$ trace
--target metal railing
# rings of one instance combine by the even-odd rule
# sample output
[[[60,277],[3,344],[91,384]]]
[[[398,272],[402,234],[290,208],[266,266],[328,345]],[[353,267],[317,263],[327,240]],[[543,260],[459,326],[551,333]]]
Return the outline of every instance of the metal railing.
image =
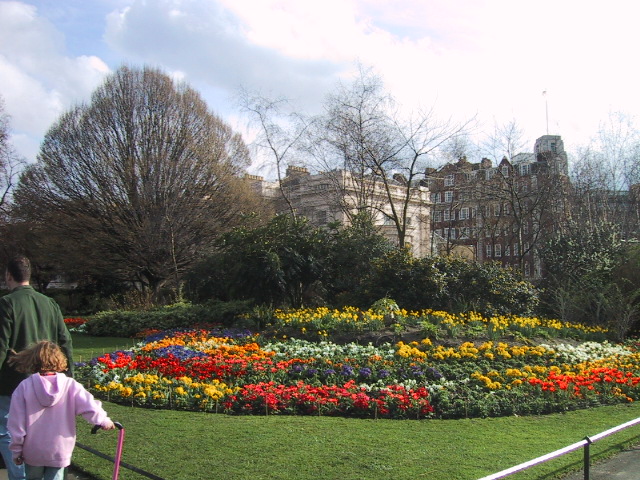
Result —
[[[585,439],[565,447],[502,471],[483,477],[477,480],[493,480],[503,478],[536,465],[550,460],[571,452],[584,446],[584,480],[589,480],[590,476],[590,455],[589,446],[596,441],[619,431],[640,423],[640,417],[590,437],[585,437]]]

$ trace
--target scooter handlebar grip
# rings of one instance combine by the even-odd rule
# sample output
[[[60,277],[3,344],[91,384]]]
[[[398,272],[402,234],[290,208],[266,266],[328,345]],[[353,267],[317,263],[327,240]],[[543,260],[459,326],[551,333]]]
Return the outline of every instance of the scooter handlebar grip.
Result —
[[[94,425],[91,430],[91,434],[95,434],[101,429],[101,425]],[[122,424],[118,422],[114,422],[114,426],[115,425],[117,429],[121,430],[124,428]]]

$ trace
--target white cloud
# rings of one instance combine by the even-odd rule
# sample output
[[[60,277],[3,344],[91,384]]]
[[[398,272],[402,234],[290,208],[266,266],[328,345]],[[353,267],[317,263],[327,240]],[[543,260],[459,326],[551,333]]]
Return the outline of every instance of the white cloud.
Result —
[[[317,111],[326,94],[334,88],[337,80],[353,72],[355,60],[374,67],[400,102],[410,107],[433,106],[439,115],[465,118],[478,112],[489,130],[494,119],[500,123],[516,118],[532,139],[546,132],[546,107],[548,107],[550,133],[562,134],[566,144],[585,142],[610,110],[623,110],[633,115],[640,114],[640,96],[636,94],[639,74],[632,59],[640,39],[635,23],[640,5],[631,0],[604,3],[594,0],[541,0],[534,3],[509,0],[406,0],[397,3],[384,0],[154,0],[103,0],[90,3],[72,0],[53,4],[36,0],[0,1],[0,89],[18,134],[37,137],[66,109],[87,97],[110,69],[118,68],[120,62],[158,66],[176,78],[182,78],[201,92],[213,110],[230,119],[236,112],[230,98],[239,85],[295,99],[303,110]]]
[[[0,92],[4,99],[7,113],[11,115],[12,141],[17,150],[29,160],[34,160],[43,135],[60,114],[73,104],[87,99],[91,92],[109,70],[106,64],[94,56],[70,57],[66,55],[64,37],[51,23],[40,17],[35,7],[18,2],[0,2]]]

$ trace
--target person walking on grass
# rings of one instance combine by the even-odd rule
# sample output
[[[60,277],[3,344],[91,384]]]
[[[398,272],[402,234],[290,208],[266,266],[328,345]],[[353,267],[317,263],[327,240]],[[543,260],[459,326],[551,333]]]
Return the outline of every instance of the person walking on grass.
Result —
[[[28,375],[18,372],[9,365],[8,360],[12,352],[20,352],[30,345],[42,340],[49,340],[58,344],[66,356],[68,368],[67,375],[72,376],[73,369],[71,337],[65,325],[61,310],[54,300],[36,291],[30,286],[31,266],[29,259],[23,256],[17,256],[9,260],[5,273],[5,282],[11,292],[0,299],[0,450],[6,466],[9,480],[25,480],[24,467],[14,464],[9,448],[10,436],[7,427],[7,418],[13,391]]]
[[[104,430],[115,429],[114,425],[101,405],[80,383],[62,373],[67,370],[67,360],[63,352],[54,342],[42,341],[11,357],[8,361],[17,371],[31,375],[19,384],[13,394],[9,414],[8,427],[11,437],[10,447],[15,465],[25,465],[26,480],[63,480],[64,468],[70,465],[76,438],[76,416],[80,415],[92,425],[100,425]]]

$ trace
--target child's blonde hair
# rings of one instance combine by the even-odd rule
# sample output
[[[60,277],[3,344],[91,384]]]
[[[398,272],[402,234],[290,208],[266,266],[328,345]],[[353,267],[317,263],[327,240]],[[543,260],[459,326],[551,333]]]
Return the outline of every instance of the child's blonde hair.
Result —
[[[63,372],[67,370],[68,366],[67,358],[58,345],[50,341],[41,341],[12,356],[8,360],[9,364],[22,373],[51,372]]]

